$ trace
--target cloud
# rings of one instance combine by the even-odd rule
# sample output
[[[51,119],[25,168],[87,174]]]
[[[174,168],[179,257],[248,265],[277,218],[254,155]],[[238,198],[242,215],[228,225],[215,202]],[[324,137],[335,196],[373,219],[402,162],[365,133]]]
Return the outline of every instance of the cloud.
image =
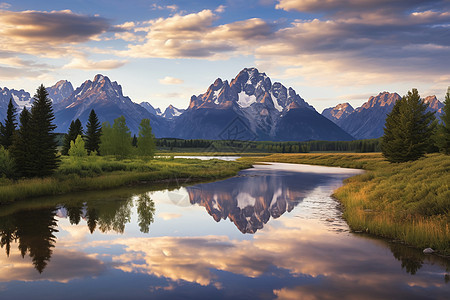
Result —
[[[69,10],[55,11],[50,12],[32,11],[15,12],[9,11],[1,11],[0,28],[0,32],[3,38],[8,38],[27,42],[31,41],[36,42],[43,42],[52,44],[75,43],[85,42],[94,36],[105,32],[110,28],[110,24],[106,19],[95,16],[89,16],[76,14]]]
[[[164,221],[165,219],[165,221],[174,219],[179,218],[183,215],[180,214],[172,213],[162,213],[158,214],[158,217],[161,217]]]
[[[65,283],[77,278],[82,278],[88,276],[97,276],[106,271],[107,266],[101,261],[81,252],[71,250],[59,249],[55,250],[43,273],[40,274],[33,266],[29,257],[22,258],[20,251],[13,249],[9,257],[0,256],[0,281],[5,282],[20,280],[21,281],[36,281],[45,280]]]
[[[82,56],[77,56],[79,57],[74,57],[69,63],[64,66],[64,68],[69,69],[95,70],[109,70],[119,68],[126,64],[128,62],[124,60],[113,60],[115,59],[98,61],[88,60],[86,57]]]
[[[184,81],[181,79],[168,76],[167,76],[162,79],[159,80],[160,83],[166,85],[173,85],[182,84]]]
[[[222,5],[218,6],[215,10],[216,13],[221,13],[225,12],[226,6]]]
[[[278,4],[276,6],[277,9],[282,9],[288,11],[313,12],[326,13],[340,13],[344,12],[346,13],[357,14],[362,11],[365,12],[377,10],[392,11],[398,12],[417,8],[424,9],[445,3],[445,0],[431,0],[427,1],[419,0],[399,0],[395,1],[389,0],[330,0],[323,1],[315,0],[277,0]]]
[[[0,9],[7,9],[11,7],[11,4],[5,2],[1,2],[0,5]]]
[[[180,15],[148,21],[144,25],[134,28],[134,32],[138,32],[147,31],[145,43],[130,44],[128,51],[119,51],[118,53],[123,56],[140,57],[183,58],[209,58],[213,59],[225,57],[225,53],[232,54],[245,45],[251,45],[253,40],[262,40],[270,38],[274,30],[273,26],[261,19],[255,18],[217,26],[213,26],[213,22],[218,17],[210,10],[203,10],[199,12],[185,15]]]
[[[177,11],[179,8],[178,6],[173,4],[174,5],[168,5],[164,6],[158,5],[154,3],[153,5],[152,3],[152,9],[155,10],[169,10],[173,12]]]

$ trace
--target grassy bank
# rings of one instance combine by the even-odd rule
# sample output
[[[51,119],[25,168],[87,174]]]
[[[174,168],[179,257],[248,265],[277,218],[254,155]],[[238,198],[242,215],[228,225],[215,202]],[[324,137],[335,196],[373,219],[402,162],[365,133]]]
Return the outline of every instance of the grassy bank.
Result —
[[[74,161],[64,156],[59,167],[53,176],[45,178],[26,179],[15,181],[0,179],[0,203],[6,203],[21,199],[62,194],[77,191],[107,189],[142,182],[178,181],[182,183],[223,178],[235,175],[240,170],[252,166],[245,162],[234,162],[215,160],[204,161],[189,159],[166,159],[162,158],[149,161],[143,161],[139,159],[134,159],[118,161],[111,157],[87,157],[77,161]]]
[[[439,154],[433,154],[414,162],[410,162],[399,164],[392,164],[385,161],[381,155],[376,153],[366,154],[325,154],[275,154],[270,156],[257,158],[261,161],[297,163],[356,168],[368,170],[363,174],[347,179],[344,186],[335,191],[334,195],[344,206],[344,217],[353,230],[366,232],[376,235],[404,242],[413,246],[423,248],[430,247],[444,254],[450,254],[450,157]]]

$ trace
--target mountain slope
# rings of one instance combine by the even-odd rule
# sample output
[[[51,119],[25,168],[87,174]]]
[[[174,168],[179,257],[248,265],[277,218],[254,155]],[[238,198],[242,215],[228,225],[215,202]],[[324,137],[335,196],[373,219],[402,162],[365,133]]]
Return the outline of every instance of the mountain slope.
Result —
[[[384,133],[384,125],[387,114],[390,113],[396,101],[402,98],[397,93],[381,92],[377,96],[373,96],[360,107],[354,110],[349,113],[341,112],[348,109],[345,104],[339,104],[335,107],[326,109],[321,113],[357,139],[371,139],[381,137]],[[429,96],[423,99],[429,106],[428,111],[436,111],[436,117],[439,117],[442,113],[443,104],[434,96]]]
[[[128,126],[132,133],[137,133],[140,122],[144,117],[150,119],[154,134],[158,136],[164,136],[167,132],[167,127],[163,119],[151,114],[139,104],[132,102],[130,98],[123,95],[122,88],[117,82],[111,82],[108,77],[101,75],[96,75],[93,81],[87,80],[79,87],[67,98],[60,102],[54,105],[55,115],[55,123],[58,125],[57,132],[66,132],[72,120],[79,118],[82,124],[86,124],[91,109],[95,110],[100,122],[108,121],[112,126],[114,119],[122,115],[125,116]]]
[[[349,140],[353,138],[337,126],[318,113],[291,88],[287,88],[278,82],[272,83],[270,79],[265,73],[261,73],[255,68],[244,68],[230,83],[219,78],[210,86],[205,93],[191,98],[189,107],[181,116],[174,120],[173,136],[181,138],[233,139],[270,140],[282,141],[293,140],[301,141],[314,139],[333,140]]]

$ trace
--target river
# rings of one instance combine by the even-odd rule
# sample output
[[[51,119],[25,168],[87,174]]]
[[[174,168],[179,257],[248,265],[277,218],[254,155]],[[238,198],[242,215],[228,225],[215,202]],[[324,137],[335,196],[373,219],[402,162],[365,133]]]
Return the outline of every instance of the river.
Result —
[[[343,219],[338,202],[329,195],[342,184],[342,180],[362,171],[350,169],[273,163],[241,171],[237,176],[224,180],[190,186],[143,186],[36,199],[2,207],[0,213],[0,299],[267,299],[446,299],[450,295],[449,272],[449,260],[433,255],[425,255],[419,250],[359,233],[352,233]]]

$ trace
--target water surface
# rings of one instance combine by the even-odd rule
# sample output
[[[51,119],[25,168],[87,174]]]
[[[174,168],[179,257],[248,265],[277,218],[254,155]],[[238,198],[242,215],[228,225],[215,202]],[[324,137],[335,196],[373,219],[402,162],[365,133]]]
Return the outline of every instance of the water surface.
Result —
[[[286,164],[270,164],[239,172],[238,176],[226,180],[178,188],[135,187],[101,192],[82,193],[61,197],[44,198],[0,208],[0,299],[145,299],[149,298],[170,299],[185,298],[286,299],[445,299],[450,293],[448,271],[449,261],[435,256],[426,256],[420,251],[397,244],[351,232],[342,218],[338,203],[329,196],[347,177],[357,174],[358,170]]]

